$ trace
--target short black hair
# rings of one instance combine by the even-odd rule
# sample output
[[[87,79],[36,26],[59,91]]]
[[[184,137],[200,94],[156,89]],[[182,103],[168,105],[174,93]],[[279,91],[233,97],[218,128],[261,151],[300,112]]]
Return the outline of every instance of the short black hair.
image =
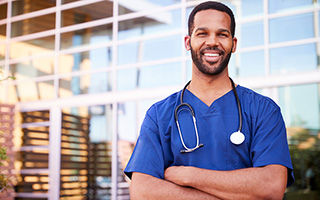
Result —
[[[205,10],[211,9],[227,13],[230,16],[231,22],[230,28],[232,37],[234,37],[235,33],[235,20],[234,15],[231,9],[225,5],[219,2],[211,1],[206,1],[208,2],[204,2],[196,6],[192,11],[189,17],[188,22],[188,33],[190,37],[194,28],[194,18],[197,12]]]

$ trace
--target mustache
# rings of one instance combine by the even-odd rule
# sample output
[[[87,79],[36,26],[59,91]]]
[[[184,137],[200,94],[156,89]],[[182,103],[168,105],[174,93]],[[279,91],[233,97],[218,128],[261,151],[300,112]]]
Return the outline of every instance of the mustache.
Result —
[[[203,54],[205,50],[206,51],[217,51],[218,53],[223,55],[224,53],[224,51],[215,46],[213,47],[206,47],[200,50],[200,53]]]

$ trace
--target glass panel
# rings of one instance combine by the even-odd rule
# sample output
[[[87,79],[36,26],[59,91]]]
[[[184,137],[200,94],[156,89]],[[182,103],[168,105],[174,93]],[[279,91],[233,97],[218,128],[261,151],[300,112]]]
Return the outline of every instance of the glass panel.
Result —
[[[172,5],[180,3],[181,0],[143,0],[145,1],[137,0],[119,0],[119,15],[124,14],[142,11],[148,10],[152,10],[163,7],[164,6]]]
[[[127,90],[139,88],[148,88],[166,86],[175,85],[181,83],[181,63],[166,63],[168,64],[163,64],[145,67],[140,68],[140,70],[136,68],[127,69],[119,70],[118,73],[118,90]]]
[[[3,19],[7,18],[7,3],[2,3],[4,4],[0,4],[0,20]]]
[[[20,0],[16,1],[12,1],[12,16],[14,16],[32,12],[48,8],[53,7],[56,5],[56,2],[51,0],[32,1],[29,0]]]
[[[279,73],[286,73],[312,70],[317,68],[317,64],[316,44],[305,44],[303,45],[284,47],[273,49],[270,50],[270,69],[272,74]]]
[[[312,6],[313,2],[314,1],[306,0],[291,0],[285,1],[273,0],[269,0],[269,13],[283,12],[293,10],[300,9]]]
[[[144,36],[152,34],[163,33],[176,30],[180,30],[181,24],[181,14],[180,10],[170,10],[165,12],[159,13],[155,13],[142,17],[119,22],[119,31],[118,35],[119,39],[124,39],[136,37],[140,36]]]
[[[112,128],[113,124],[112,115],[112,105],[95,105],[93,106],[69,107],[63,108],[62,112],[61,145],[61,170],[61,194],[69,194],[67,197],[59,199],[111,199],[111,189],[112,143]]]
[[[74,95],[86,94],[101,93],[111,91],[112,80],[111,79],[111,74],[104,72],[100,73],[90,74],[78,77],[79,76],[70,77],[62,79],[59,80],[59,96],[62,97],[70,97]]]
[[[109,1],[103,1],[101,2],[95,3],[79,7],[74,8],[67,10],[63,10],[61,14],[61,27],[77,24],[96,20],[113,16],[113,2]]]
[[[279,89],[279,94],[280,104],[287,127],[288,139],[294,169],[295,181],[294,185],[288,188],[289,189],[286,195],[286,199],[318,199],[319,190],[319,181],[316,177],[320,177],[319,167],[320,162],[319,155],[320,143],[319,139],[320,127],[320,84],[309,84],[307,85],[301,85],[281,87]]]
[[[77,53],[62,55],[60,56],[59,73],[69,73],[74,71],[89,70],[97,69],[101,68],[105,68],[110,66],[112,61],[112,52],[111,47],[107,47],[105,48],[93,49],[85,52],[81,52]]]
[[[28,82],[25,82],[20,84],[16,86],[16,91],[19,101],[23,102],[28,101],[46,100],[55,98],[54,97],[54,86],[53,81],[49,81],[37,82],[32,81]]]
[[[263,15],[263,0],[242,0],[241,3],[241,15],[244,17],[252,16]]]
[[[313,15],[312,13],[308,13],[306,14],[296,15],[292,16],[272,19],[270,21],[270,43],[282,42],[301,39],[310,38],[314,37],[314,32]]]
[[[50,30],[55,28],[55,13],[51,14],[45,15],[42,16],[15,22],[12,23],[11,33],[11,37],[15,37],[19,36],[26,35],[39,32],[44,31]]]
[[[14,42],[10,44],[10,57],[11,59],[15,59],[23,57],[28,57],[36,55],[43,54],[53,53],[54,51],[54,44],[55,38],[54,36],[50,36],[48,37],[39,38],[35,39],[26,41],[18,42]]]
[[[0,41],[2,41],[6,39],[6,24],[2,25],[0,25]]]
[[[264,51],[262,50],[263,51],[258,51],[241,53],[240,56],[241,61],[240,62],[239,76],[242,77],[256,76],[260,76],[265,74],[265,66]]]
[[[69,48],[81,46],[89,44],[97,44],[105,42],[112,40],[112,24],[108,24],[106,25],[105,25],[78,30],[61,34],[61,49],[67,49]]]
[[[0,43],[0,61],[5,59],[6,46],[5,43]]]
[[[241,37],[239,43],[240,41],[240,47],[248,47],[252,46],[263,45],[264,43],[264,30],[263,21],[261,21],[257,22],[245,23],[240,25],[241,31]]]
[[[26,61],[19,63],[10,65],[10,71],[11,73],[15,78],[20,80],[30,78],[43,76],[50,75],[54,74],[54,57],[43,57],[45,58],[40,58]]]

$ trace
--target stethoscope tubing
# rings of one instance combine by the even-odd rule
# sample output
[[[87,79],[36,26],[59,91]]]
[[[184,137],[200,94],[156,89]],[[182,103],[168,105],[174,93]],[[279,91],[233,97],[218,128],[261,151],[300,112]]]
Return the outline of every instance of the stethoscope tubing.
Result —
[[[183,96],[186,89],[189,84],[190,84],[191,80],[184,86],[184,87],[181,93],[180,99],[180,103],[175,109],[174,116],[175,120],[178,130],[181,142],[184,148],[184,149],[179,152],[184,153],[191,152],[193,151],[204,146],[202,143],[200,143],[199,135],[196,123],[196,120],[195,113],[191,105],[183,102]],[[184,141],[180,126],[178,120],[178,114],[183,110],[187,110],[191,113],[195,131],[196,135],[196,146],[192,148],[187,147]],[[240,102],[233,80],[229,77],[236,100],[238,109],[239,117],[239,124],[238,131],[235,133],[239,133],[243,135],[243,137],[245,136],[241,133],[242,127],[242,111]],[[188,107],[186,108],[179,109],[182,107]]]

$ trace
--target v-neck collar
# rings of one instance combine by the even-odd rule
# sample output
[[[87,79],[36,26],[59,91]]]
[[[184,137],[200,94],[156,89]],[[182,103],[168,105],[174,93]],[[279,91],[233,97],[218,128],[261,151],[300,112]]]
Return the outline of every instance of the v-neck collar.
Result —
[[[206,112],[214,110],[215,110],[220,106],[216,106],[221,104],[219,103],[222,102],[227,99],[231,99],[226,97],[229,97],[227,96],[234,95],[234,93],[232,89],[223,95],[212,102],[210,106],[209,106],[206,104],[190,91],[187,88],[185,92],[183,98],[184,102],[191,104],[197,111],[198,112]],[[237,90],[239,86],[238,84],[235,88]]]

